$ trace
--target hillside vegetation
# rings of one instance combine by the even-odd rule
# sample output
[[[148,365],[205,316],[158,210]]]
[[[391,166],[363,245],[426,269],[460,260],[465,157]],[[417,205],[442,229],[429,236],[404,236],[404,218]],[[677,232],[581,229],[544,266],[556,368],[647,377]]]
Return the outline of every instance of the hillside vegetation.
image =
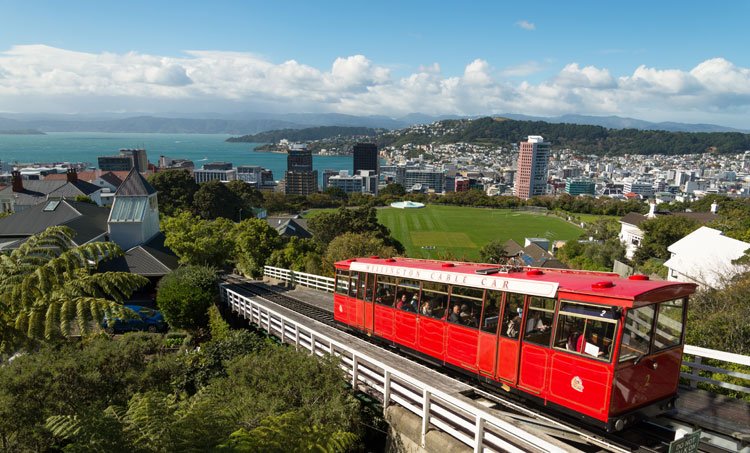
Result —
[[[568,148],[591,154],[691,154],[711,151],[721,153],[735,153],[750,149],[750,134],[731,132],[699,133],[628,129],[609,129],[599,126],[571,124],[564,123],[556,124],[539,121],[521,121],[487,117],[474,120],[447,120],[437,123],[444,133],[436,136],[427,132],[415,131],[407,131],[385,135],[379,142],[384,145],[399,146],[408,143],[420,144],[435,143],[483,143],[504,146],[519,142],[529,135],[541,135],[556,148]]]
[[[246,135],[239,137],[231,137],[225,141],[230,142],[271,143],[276,143],[282,139],[286,139],[293,142],[301,142],[313,140],[319,140],[343,136],[362,136],[373,137],[377,135],[378,130],[372,128],[360,127],[323,126],[303,129],[288,129],[274,130],[251,135]]]

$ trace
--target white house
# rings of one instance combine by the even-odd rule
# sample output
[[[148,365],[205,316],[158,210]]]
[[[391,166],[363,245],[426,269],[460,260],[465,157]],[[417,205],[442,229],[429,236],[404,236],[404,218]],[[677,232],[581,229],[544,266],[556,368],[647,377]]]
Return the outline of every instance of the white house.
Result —
[[[746,270],[746,266],[733,264],[732,261],[742,256],[750,247],[750,243],[741,241],[724,236],[721,231],[706,227],[701,227],[668,247],[672,257],[663,264],[668,268],[668,281],[694,282],[702,287],[720,288],[726,279]]]

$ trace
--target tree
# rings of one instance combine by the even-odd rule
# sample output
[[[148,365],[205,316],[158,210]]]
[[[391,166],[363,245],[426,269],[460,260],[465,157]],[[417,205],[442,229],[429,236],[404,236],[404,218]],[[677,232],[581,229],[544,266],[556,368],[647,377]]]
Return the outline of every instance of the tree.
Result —
[[[269,225],[265,220],[257,219],[247,219],[236,225],[233,232],[235,244],[235,256],[236,266],[242,273],[247,275],[258,276],[262,275],[263,267],[273,251],[281,245],[281,240],[276,230]]]
[[[80,195],[80,194],[75,196],[74,201],[92,204],[96,204],[89,196],[85,195]]]
[[[72,240],[74,232],[66,227],[52,227],[32,237],[9,255],[0,255],[0,348],[6,351],[13,350],[23,340],[23,336],[33,339],[50,339],[69,335],[71,323],[76,320],[81,334],[89,333],[91,321],[98,324],[106,315],[122,314],[122,303],[138,288],[148,282],[144,277],[129,273],[117,272],[95,273],[99,263],[122,255],[120,248],[112,242],[98,242],[75,246]]]
[[[493,240],[484,245],[479,251],[481,261],[486,263],[503,264],[507,262],[509,257],[502,242],[498,240]]]
[[[669,258],[670,254],[667,248],[699,227],[698,222],[681,216],[670,215],[668,216],[661,216],[644,221],[639,227],[644,233],[644,238],[634,255],[633,261],[638,264],[643,263],[651,258],[656,258],[665,260]]]
[[[403,185],[396,183],[387,184],[383,189],[379,191],[379,195],[383,196],[387,196],[400,197],[405,195],[406,191]]]
[[[304,239],[292,236],[283,248],[274,250],[266,263],[271,266],[312,273],[318,273],[320,270],[322,256],[325,250],[321,244],[311,239]]]
[[[750,354],[750,323],[743,321],[750,318],[750,274],[742,274],[719,290],[708,288],[699,290],[690,300],[688,315],[688,327],[686,331],[686,343],[698,346],[745,355]]]
[[[171,248],[179,258],[180,264],[189,264],[211,266],[219,268],[224,268],[232,261],[235,244],[233,238],[234,224],[229,220],[222,218],[212,221],[199,218],[187,212],[182,212],[175,216],[165,218],[162,222],[162,229],[166,236],[165,245]]]
[[[253,218],[252,209],[260,207],[263,203],[264,200],[263,195],[260,191],[252,187],[252,185],[240,180],[234,180],[226,184],[227,189],[235,196],[238,201],[239,206],[242,210],[242,215],[234,218],[238,221],[242,221],[243,218]]]
[[[193,202],[194,196],[198,189],[198,185],[188,170],[168,170],[155,173],[149,177],[149,183],[155,188],[158,193],[159,207],[161,213],[168,216],[174,216],[180,211],[191,211],[193,207]]]
[[[376,211],[373,207],[362,207],[353,209],[341,208],[332,212],[322,212],[311,218],[308,222],[309,229],[313,232],[315,239],[326,245],[336,238],[345,233],[369,233],[395,249],[397,253],[403,253],[404,249],[402,244],[390,236],[390,232],[387,227],[378,222]]]
[[[599,271],[612,271],[615,260],[620,260],[624,258],[625,253],[625,249],[622,243],[616,238],[604,241],[586,242],[580,242],[576,240],[567,241],[564,246],[557,251],[557,258],[572,268]]]
[[[158,285],[156,302],[165,319],[171,327],[185,329],[194,331],[207,326],[208,320],[208,310],[218,297],[218,291],[216,269],[204,266],[183,266],[163,277]]]
[[[396,256],[397,252],[395,248],[389,245],[383,240],[372,233],[344,233],[331,241],[327,248],[323,261],[323,272],[330,275],[333,275],[333,264],[338,261],[350,258],[361,257],[376,255],[382,257],[389,257]]]
[[[243,206],[241,200],[222,182],[217,180],[213,180],[201,184],[194,197],[193,208],[194,212],[201,217],[208,220],[212,220],[221,217],[228,219],[238,219],[239,211]]]

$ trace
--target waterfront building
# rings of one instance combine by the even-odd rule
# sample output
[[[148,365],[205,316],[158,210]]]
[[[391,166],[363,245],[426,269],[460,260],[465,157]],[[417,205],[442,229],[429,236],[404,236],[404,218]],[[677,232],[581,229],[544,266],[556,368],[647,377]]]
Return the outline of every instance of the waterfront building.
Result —
[[[318,178],[317,171],[313,170],[312,154],[305,144],[295,144],[288,150],[287,163],[287,170],[285,173],[285,193],[289,195],[308,195],[317,192],[318,188]]]
[[[372,172],[375,174],[379,173],[379,162],[377,145],[370,143],[358,143],[353,146],[353,174],[357,174],[358,171],[363,170],[367,170]]]
[[[436,192],[442,192],[444,189],[444,171],[421,169],[405,169],[403,179],[403,184],[407,191],[414,191],[425,192],[430,189]],[[415,186],[419,186],[418,190]]]
[[[194,170],[193,173],[194,179],[198,184],[214,180],[218,180],[223,182],[227,182],[232,181],[237,179],[237,169],[221,170],[211,170],[203,168],[203,169]]]
[[[547,194],[547,176],[550,148],[550,144],[544,141],[543,136],[528,136],[527,141],[519,143],[519,155],[517,163],[517,170],[515,178],[514,193],[518,198],[527,199],[535,196]]]
[[[147,154],[145,149],[126,149],[124,148],[119,150],[119,154],[110,156],[100,156],[97,158],[99,170],[108,171],[129,171],[133,168],[136,168],[140,172],[144,172],[148,171],[148,163]]]
[[[596,187],[595,182],[589,179],[578,178],[574,179],[567,179],[565,186],[565,192],[571,195],[575,196],[583,194],[595,195],[596,191]]]
[[[216,170],[223,171],[230,170],[233,168],[233,164],[230,162],[211,162],[203,165],[202,168],[205,170]]]

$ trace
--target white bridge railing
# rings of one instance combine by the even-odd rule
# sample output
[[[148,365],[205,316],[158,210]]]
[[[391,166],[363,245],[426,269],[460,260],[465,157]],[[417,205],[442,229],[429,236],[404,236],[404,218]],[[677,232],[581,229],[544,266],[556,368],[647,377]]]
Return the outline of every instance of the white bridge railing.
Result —
[[[530,433],[516,425],[493,415],[481,408],[470,404],[416,379],[407,372],[400,370],[369,356],[346,343],[332,339],[323,333],[293,319],[266,305],[259,299],[241,294],[229,288],[227,284],[221,284],[221,300],[234,311],[254,325],[285,342],[306,350],[318,356],[331,354],[340,358],[342,367],[350,379],[353,388],[364,388],[382,401],[384,410],[391,404],[396,403],[421,418],[421,441],[424,448],[427,431],[433,426],[471,447],[476,452],[488,450],[520,452],[531,451],[561,451],[561,445]]]
[[[690,386],[695,388],[699,382],[715,385],[722,388],[750,395],[750,374],[724,368],[733,365],[738,365],[750,367],[750,356],[735,354],[688,345],[684,348],[685,356],[682,366],[688,369],[680,374],[690,382]],[[264,275],[271,278],[328,292],[334,293],[334,278],[268,266],[264,267]],[[706,359],[723,362],[722,366],[711,366],[702,362]],[[744,384],[740,385],[735,383],[726,382],[727,378],[731,378]],[[712,376],[715,374],[725,380],[719,380]]]

